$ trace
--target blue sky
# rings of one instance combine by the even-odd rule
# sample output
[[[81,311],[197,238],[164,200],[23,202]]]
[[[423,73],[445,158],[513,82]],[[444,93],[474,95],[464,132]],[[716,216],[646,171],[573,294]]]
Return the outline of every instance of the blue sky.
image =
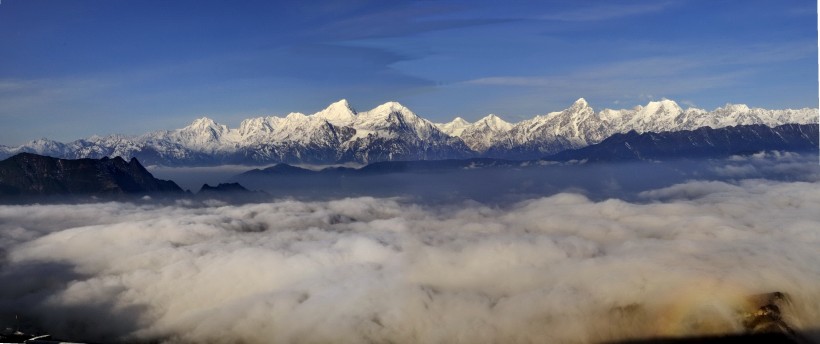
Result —
[[[0,144],[14,145],[40,136],[65,141],[97,134],[133,134],[182,127],[203,114],[233,127],[246,117],[302,112],[312,113],[343,97],[361,111],[395,99],[433,121],[447,121],[458,115],[472,121],[493,112],[512,122],[565,108],[582,96],[595,108],[627,108],[665,97],[683,104],[712,109],[728,102],[768,108],[818,107],[817,2],[810,0],[528,1],[303,1],[1,0],[0,13]]]

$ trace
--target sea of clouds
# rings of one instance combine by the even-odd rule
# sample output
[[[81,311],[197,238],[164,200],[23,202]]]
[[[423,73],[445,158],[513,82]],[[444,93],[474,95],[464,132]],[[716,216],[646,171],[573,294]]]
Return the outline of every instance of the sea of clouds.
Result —
[[[26,326],[71,339],[102,342],[242,343],[382,343],[594,343],[636,338],[742,332],[743,314],[754,310],[747,297],[777,291],[790,295],[783,319],[795,329],[815,334],[820,325],[820,191],[817,163],[776,152],[758,156],[734,158],[711,171],[739,177],[729,181],[695,180],[638,193],[635,200],[593,200],[579,193],[564,192],[505,205],[465,202],[429,205],[400,198],[357,197],[322,201],[274,200],[266,203],[238,205],[199,201],[68,204],[0,206],[0,317],[9,323],[19,314]],[[800,180],[758,178],[767,169],[786,171]]]

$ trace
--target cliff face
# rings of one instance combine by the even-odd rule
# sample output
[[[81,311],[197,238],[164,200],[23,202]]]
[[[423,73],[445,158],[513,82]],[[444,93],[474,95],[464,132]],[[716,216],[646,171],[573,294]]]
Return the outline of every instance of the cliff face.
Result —
[[[134,157],[128,162],[119,157],[114,158],[66,160],[27,153],[21,153],[0,162],[0,195],[10,196],[45,195],[70,195],[93,194],[109,195],[166,192],[179,193],[183,190],[172,181],[161,180],[154,178]]]

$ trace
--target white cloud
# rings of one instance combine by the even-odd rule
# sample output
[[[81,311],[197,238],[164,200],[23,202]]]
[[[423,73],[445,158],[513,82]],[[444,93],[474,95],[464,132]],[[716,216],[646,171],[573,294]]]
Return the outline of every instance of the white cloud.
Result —
[[[766,151],[750,155],[744,156],[734,156],[729,158],[726,163],[722,163],[716,164],[710,168],[714,172],[719,176],[742,179],[743,178],[771,178],[792,180],[815,181],[820,181],[820,169],[818,169],[818,158],[814,155],[803,155],[790,152],[772,151]]]
[[[733,85],[752,74],[747,70],[717,72],[703,72],[704,65],[695,63],[693,57],[676,59],[660,58],[641,59],[597,66],[590,66],[583,69],[555,75],[525,76],[491,76],[462,81],[460,85],[515,87],[531,88],[537,90],[538,95],[545,93],[562,97],[577,98],[580,93],[586,97],[619,99],[621,103],[652,100],[657,97],[646,97],[650,93],[656,95],[673,95],[713,89]],[[623,90],[632,90],[630,94],[623,95]],[[676,81],[670,83],[671,78]]]
[[[799,60],[816,55],[817,47],[814,41],[793,41],[774,44],[750,45],[742,48],[727,50],[722,46],[704,50],[701,46],[680,46],[659,48],[657,44],[645,46],[636,42],[633,49],[642,52],[643,57],[616,61],[600,64],[587,64],[583,66],[546,75],[489,75],[461,81],[455,85],[530,88],[537,91],[530,95],[542,100],[544,94],[559,98],[575,98],[579,97],[618,100],[620,104],[645,101],[658,98],[644,96],[651,93],[657,96],[690,97],[692,92],[703,92],[748,83],[748,79],[759,74],[762,69],[768,68],[773,64]],[[624,90],[630,90],[631,94],[623,94]]]
[[[670,8],[675,3],[667,1],[665,2],[657,1],[656,2],[632,5],[626,4],[604,4],[586,7],[573,10],[546,14],[538,17],[538,19],[545,20],[567,21],[571,22],[576,21],[585,22],[606,20],[633,16],[657,12]]]
[[[580,195],[566,193],[501,207],[464,204],[434,209],[393,199],[359,198],[320,202],[282,201],[264,204],[199,206],[115,203],[62,205],[0,206],[0,248],[8,253],[0,271],[2,285],[26,285],[0,289],[0,313],[25,312],[51,331],[87,340],[157,340],[171,342],[559,342],[598,342],[622,338],[700,333],[696,321],[707,321],[722,331],[739,330],[739,311],[749,310],[743,299],[749,295],[779,290],[790,295],[794,306],[787,315],[797,329],[820,328],[820,234],[820,195],[817,183],[788,183],[752,180],[735,185],[711,182],[691,182],[642,194],[649,203],[634,203],[613,199],[596,203]]]
[[[727,192],[734,192],[742,190],[739,186],[717,181],[695,181],[684,184],[679,184],[664,188],[642,192],[638,195],[644,199],[659,200],[682,199],[691,199],[700,198],[714,193]]]

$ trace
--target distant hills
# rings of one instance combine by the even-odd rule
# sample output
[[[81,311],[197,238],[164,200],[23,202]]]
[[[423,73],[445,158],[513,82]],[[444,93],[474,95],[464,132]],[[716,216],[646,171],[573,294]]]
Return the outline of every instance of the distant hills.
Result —
[[[201,194],[218,193],[216,194],[225,193],[247,193],[252,192],[238,183],[221,183],[216,186],[211,186],[208,184],[203,185],[200,190],[197,194]]]
[[[570,149],[577,149],[600,143],[615,134],[688,131],[704,127],[716,129],[741,125],[763,125],[770,127],[786,124],[818,124],[818,109],[770,110],[730,104],[711,111],[693,108],[684,109],[672,100],[657,101],[630,109],[595,111],[582,97],[565,110],[553,112],[516,123],[509,123],[497,116],[490,115],[473,123],[458,118],[448,123],[434,123],[417,115],[399,103],[389,102],[368,111],[358,112],[343,99],[312,115],[292,113],[284,117],[271,116],[246,119],[236,128],[231,128],[204,117],[181,129],[154,132],[136,136],[113,135],[97,136],[66,143],[45,139],[35,140],[16,147],[0,146],[0,159],[24,152],[73,159],[121,156],[127,159],[135,157],[148,165],[183,166],[210,166],[226,164],[265,165],[274,163],[307,164],[369,163],[385,161],[440,160],[446,159],[487,158],[526,160],[536,159]]]
[[[469,169],[499,167],[519,167],[530,162],[487,158],[470,158],[466,159],[425,160],[409,161],[386,161],[371,163],[360,168],[330,167],[319,170],[312,170],[282,163],[263,169],[253,169],[240,174],[234,177],[240,179],[248,177],[273,176],[281,177],[294,176],[361,176],[396,173],[431,173],[463,169]]]

